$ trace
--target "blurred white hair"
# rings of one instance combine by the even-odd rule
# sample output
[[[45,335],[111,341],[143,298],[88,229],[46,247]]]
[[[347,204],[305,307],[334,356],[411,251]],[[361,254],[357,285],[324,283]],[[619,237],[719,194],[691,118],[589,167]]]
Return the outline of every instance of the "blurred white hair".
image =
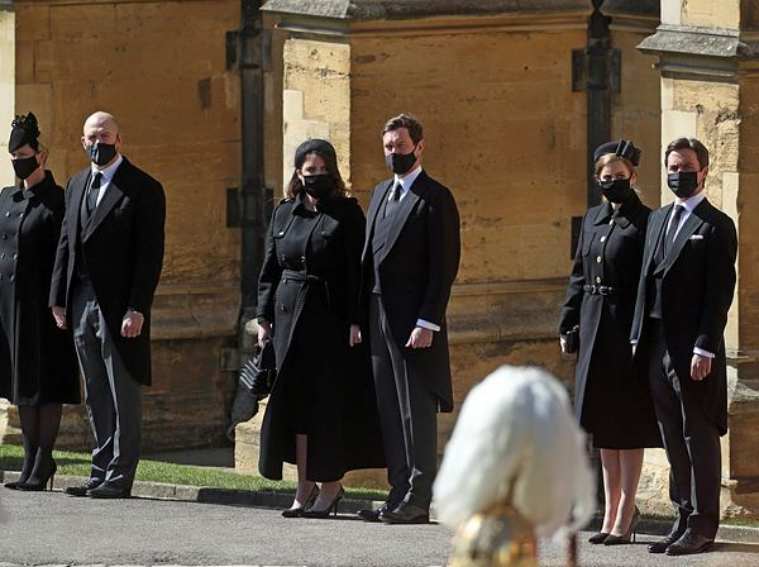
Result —
[[[434,486],[434,504],[438,519],[454,530],[470,517],[496,503],[508,500],[534,527],[538,536],[549,537],[565,526],[574,532],[584,526],[595,512],[595,482],[584,447],[584,435],[576,422],[564,387],[546,371],[535,367],[502,366],[471,390],[464,403]]]

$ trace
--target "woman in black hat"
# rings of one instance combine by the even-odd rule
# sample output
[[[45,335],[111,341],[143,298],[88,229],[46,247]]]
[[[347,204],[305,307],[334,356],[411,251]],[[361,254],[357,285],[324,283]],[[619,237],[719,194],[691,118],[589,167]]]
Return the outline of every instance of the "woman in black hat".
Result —
[[[569,336],[579,337],[579,349],[576,370],[575,408],[581,425],[592,436],[594,447],[600,449],[605,495],[605,515],[601,531],[590,539],[591,543],[619,544],[629,542],[638,522],[639,514],[635,505],[635,496],[642,466],[644,448],[662,446],[646,376],[639,376],[633,364],[629,339],[635,305],[647,224],[650,209],[642,204],[635,190],[640,152],[630,141],[620,140],[601,145],[594,153],[596,182],[603,197],[603,203],[589,209],[583,219],[579,241],[560,322],[561,346],[566,353]]]
[[[6,483],[5,487],[23,490],[42,490],[55,474],[56,466],[52,453],[61,420],[62,404],[80,404],[80,395],[76,361],[71,334],[58,329],[47,306],[55,256],[64,210],[64,191],[56,183],[51,172],[45,169],[47,153],[38,140],[40,133],[35,115],[31,113],[13,120],[9,144],[12,165],[19,183],[0,191],[0,395],[18,406],[25,456],[18,482]]]
[[[292,507],[283,513],[286,517],[324,517],[336,510],[343,493],[340,481],[347,470],[385,466],[367,352],[363,346],[360,326],[363,316],[361,305],[361,255],[364,239],[365,217],[356,199],[347,197],[344,183],[339,172],[334,147],[325,140],[308,140],[297,149],[292,177],[286,190],[286,198],[275,208],[267,235],[265,257],[260,276],[258,310],[259,344],[273,339],[276,354],[277,374],[262,423],[259,464],[261,475],[273,479],[281,479],[283,462],[296,463],[298,470],[298,487]]]

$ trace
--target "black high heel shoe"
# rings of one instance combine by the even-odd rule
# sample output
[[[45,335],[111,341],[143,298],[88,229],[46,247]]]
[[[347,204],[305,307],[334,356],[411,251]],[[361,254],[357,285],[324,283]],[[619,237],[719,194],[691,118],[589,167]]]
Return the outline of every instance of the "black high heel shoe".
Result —
[[[47,487],[52,490],[54,481],[54,477],[57,471],[57,464],[53,458],[51,450],[44,452],[40,450],[37,454],[33,470],[29,478],[26,482],[18,484],[16,488],[22,491],[43,491]]]
[[[328,518],[332,514],[337,517],[339,501],[346,495],[344,489],[342,486],[331,503],[325,510],[314,510],[310,508],[303,512],[302,515],[305,518],[324,519]]]
[[[282,512],[282,516],[286,518],[292,518],[301,517],[304,513],[316,500],[318,496],[320,491],[318,485],[314,484],[311,492],[303,505],[298,507],[287,509]]]
[[[609,537],[610,533],[601,531],[591,536],[588,540],[589,543],[594,544],[602,544]]]
[[[636,541],[636,536],[637,526],[640,520],[640,512],[636,505],[634,513],[627,531],[625,534],[618,536],[611,534],[603,541],[604,545],[613,545],[628,544]]]
[[[21,471],[17,480],[12,482],[8,482],[4,484],[5,488],[14,490],[18,489],[19,485],[26,483],[30,478],[34,465],[37,453],[37,449],[33,449],[30,453],[25,452],[24,458]]]

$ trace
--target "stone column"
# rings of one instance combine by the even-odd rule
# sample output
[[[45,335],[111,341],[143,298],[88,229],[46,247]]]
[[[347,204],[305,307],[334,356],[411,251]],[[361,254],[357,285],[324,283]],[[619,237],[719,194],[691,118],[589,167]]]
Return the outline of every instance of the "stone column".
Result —
[[[755,189],[759,176],[759,16],[755,3],[738,0],[694,0],[682,1],[670,0],[661,3],[661,26],[638,46],[643,53],[658,56],[661,79],[661,149],[675,137],[693,136],[702,140],[711,152],[711,166],[706,188],[709,200],[733,218],[739,232],[738,283],[726,331],[729,390],[729,433],[723,438],[722,507],[724,516],[759,516],[759,461],[755,456],[759,418],[759,270],[759,198]],[[648,451],[641,493],[650,511],[672,512],[666,496],[667,463],[662,451]],[[671,201],[673,196],[667,188],[662,169],[661,204]]]

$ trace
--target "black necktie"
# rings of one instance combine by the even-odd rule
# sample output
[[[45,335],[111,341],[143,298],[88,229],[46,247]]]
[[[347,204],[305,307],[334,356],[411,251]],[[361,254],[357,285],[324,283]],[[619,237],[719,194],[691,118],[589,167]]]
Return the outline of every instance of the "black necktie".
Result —
[[[99,196],[102,178],[102,173],[96,173],[90,186],[87,196],[87,210],[89,215],[94,211],[97,206],[98,196]]]
[[[664,255],[668,252],[676,237],[680,221],[685,210],[684,206],[678,204],[674,206],[671,218],[671,222],[668,224],[668,228],[664,236],[664,244],[663,249]]]
[[[386,209],[385,216],[391,216],[397,208],[399,204],[402,190],[402,185],[398,182],[393,189],[389,200],[386,205]]]
[[[673,212],[671,224],[670,223],[671,238],[668,239],[673,242],[677,234],[678,227],[683,214],[685,210],[685,207],[681,205],[675,205]]]

